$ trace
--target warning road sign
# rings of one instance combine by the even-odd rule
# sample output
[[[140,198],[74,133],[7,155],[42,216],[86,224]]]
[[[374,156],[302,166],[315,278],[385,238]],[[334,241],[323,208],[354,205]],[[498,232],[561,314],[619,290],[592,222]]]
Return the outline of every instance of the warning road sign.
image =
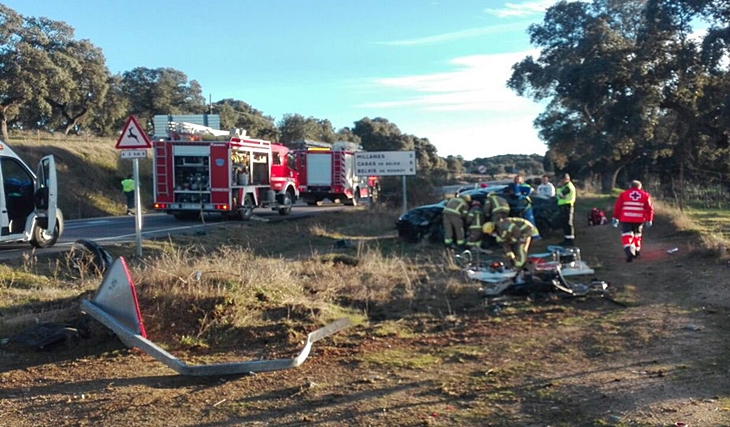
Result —
[[[130,116],[127,121],[123,130],[116,144],[116,149],[142,149],[151,148],[151,143],[145,132],[144,132],[134,116]]]

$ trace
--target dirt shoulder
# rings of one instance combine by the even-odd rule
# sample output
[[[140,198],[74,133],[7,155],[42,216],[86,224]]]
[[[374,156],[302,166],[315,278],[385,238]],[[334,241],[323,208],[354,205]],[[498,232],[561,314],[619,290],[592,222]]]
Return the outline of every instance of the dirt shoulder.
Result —
[[[304,426],[602,426],[670,426],[682,421],[691,426],[715,427],[730,425],[730,345],[727,339],[730,309],[726,264],[702,253],[687,234],[678,232],[660,217],[646,233],[641,259],[626,264],[620,245],[620,231],[609,226],[579,226],[577,238],[584,259],[596,269],[596,277],[611,283],[614,297],[621,305],[602,299],[524,301],[498,307],[484,305],[478,294],[479,284],[466,282],[459,273],[442,267],[438,249],[423,244],[404,246],[402,250],[415,253],[413,264],[419,270],[418,281],[402,284],[413,294],[406,308],[385,303],[366,307],[371,321],[348,329],[315,344],[311,357],[300,368],[250,376],[203,378],[181,377],[140,351],[126,349],[100,326],[76,346],[41,353],[17,348],[0,348],[0,426],[63,426],[109,425],[140,426]],[[266,352],[266,339],[258,339],[248,347],[175,352],[181,359],[202,362],[251,359],[253,351]],[[363,273],[353,266],[340,266],[343,277]],[[538,252],[552,240],[534,245]]]

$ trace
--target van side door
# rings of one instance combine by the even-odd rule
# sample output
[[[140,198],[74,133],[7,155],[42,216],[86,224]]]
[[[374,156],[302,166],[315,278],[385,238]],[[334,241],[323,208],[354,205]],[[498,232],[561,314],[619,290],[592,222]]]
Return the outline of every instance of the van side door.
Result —
[[[57,203],[57,178],[56,173],[55,160],[53,154],[42,158],[38,165],[35,190],[35,209],[36,215],[40,218],[47,217],[47,223],[44,228],[51,234],[55,228],[57,219],[56,217]]]

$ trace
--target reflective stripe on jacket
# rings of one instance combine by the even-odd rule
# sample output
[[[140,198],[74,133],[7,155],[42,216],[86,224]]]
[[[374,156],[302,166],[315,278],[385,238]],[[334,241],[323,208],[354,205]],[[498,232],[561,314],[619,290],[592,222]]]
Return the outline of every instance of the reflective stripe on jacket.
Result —
[[[468,210],[468,204],[465,200],[460,197],[454,197],[448,201],[444,209],[444,214],[452,214],[457,215],[463,218],[465,217]]]
[[[491,192],[487,197],[484,204],[483,209],[486,218],[490,218],[491,219],[494,214],[502,213],[509,216],[510,208],[509,202],[505,198]]]
[[[506,244],[511,244],[516,243],[525,238],[530,237],[537,233],[536,229],[527,219],[516,217],[510,217],[496,223],[499,240],[500,241]]]
[[[633,223],[641,223],[645,221],[653,221],[654,213],[651,197],[648,193],[640,189],[632,188],[623,192],[617,199],[614,206],[613,217],[618,219],[622,222]]]
[[[470,209],[467,215],[466,224],[470,230],[476,229],[481,230],[484,220],[484,215],[480,207],[477,207]]]

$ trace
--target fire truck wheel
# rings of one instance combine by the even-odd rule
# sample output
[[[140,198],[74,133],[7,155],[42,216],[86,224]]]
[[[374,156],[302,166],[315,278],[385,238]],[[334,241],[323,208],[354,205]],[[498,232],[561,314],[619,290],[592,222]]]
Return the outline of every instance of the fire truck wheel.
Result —
[[[370,200],[371,204],[373,204],[377,203],[379,196],[379,190],[380,192],[379,186],[373,186],[370,190]]]
[[[281,205],[281,206],[278,211],[280,215],[289,215],[291,212],[293,200],[291,192],[287,191],[287,192]]]
[[[345,201],[345,204],[349,206],[356,206],[359,204],[360,200],[359,189],[356,189],[354,192],[353,197]]]
[[[253,215],[254,205],[253,199],[251,195],[247,194],[244,199],[243,207],[242,205],[241,210],[241,216],[242,220],[250,220]]]

